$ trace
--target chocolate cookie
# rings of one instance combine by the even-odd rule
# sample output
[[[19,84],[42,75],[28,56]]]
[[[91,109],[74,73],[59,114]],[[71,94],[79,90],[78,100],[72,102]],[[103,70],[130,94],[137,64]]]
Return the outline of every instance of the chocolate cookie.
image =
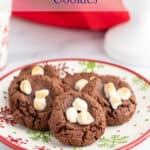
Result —
[[[10,107],[12,112],[13,118],[16,122],[25,126],[32,129],[38,130],[47,130],[49,129],[48,124],[48,120],[51,112],[52,102],[55,97],[61,94],[66,91],[66,87],[59,80],[55,78],[50,78],[47,76],[34,75],[36,76],[23,76],[15,77],[13,81],[11,83],[9,87],[9,97]]]
[[[31,65],[27,66],[21,70],[20,75],[20,76],[25,75],[46,75],[50,77],[54,77],[59,78],[59,70],[54,67],[55,66],[49,65],[42,66],[38,65]]]
[[[98,76],[97,74],[93,73],[76,73],[72,75],[68,74],[63,80],[64,83],[68,85],[74,90],[78,91],[82,91],[83,87],[87,84],[88,84],[88,82],[94,78],[97,78]]]
[[[106,127],[106,121],[104,113],[102,108],[101,105],[90,96],[84,93],[74,92],[67,92],[57,97],[56,98],[53,103],[53,107],[50,119],[49,120],[49,125],[50,129],[54,134],[54,135],[61,143],[69,145],[78,146],[83,146],[91,144],[94,142],[103,134]]]
[[[122,124],[126,122],[131,118],[134,113],[136,109],[136,98],[134,93],[130,85],[126,82],[122,80],[118,77],[110,75],[107,75],[103,76],[99,76],[101,77],[90,81],[90,83],[84,87],[83,92],[85,92],[87,93],[96,99],[102,106],[105,112],[107,121],[107,125],[118,125]]]

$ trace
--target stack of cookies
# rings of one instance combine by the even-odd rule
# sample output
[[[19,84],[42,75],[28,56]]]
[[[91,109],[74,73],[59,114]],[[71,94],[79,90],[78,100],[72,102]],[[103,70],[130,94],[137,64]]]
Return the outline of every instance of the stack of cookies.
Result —
[[[91,144],[97,140],[104,132],[107,125],[110,126],[118,125],[122,124],[126,122],[131,118],[135,111],[136,107],[136,98],[134,93],[132,89],[128,83],[122,80],[118,77],[110,75],[105,75],[101,76],[97,74],[91,73],[76,73],[72,75],[68,73],[64,78],[60,78],[59,71],[54,67],[50,65],[41,66],[37,65],[32,65],[24,68],[17,77],[14,78],[9,87],[9,101],[13,117],[16,122],[25,126],[30,129],[46,131],[46,130],[50,130],[59,141],[64,144],[68,145],[79,146],[83,146]]]

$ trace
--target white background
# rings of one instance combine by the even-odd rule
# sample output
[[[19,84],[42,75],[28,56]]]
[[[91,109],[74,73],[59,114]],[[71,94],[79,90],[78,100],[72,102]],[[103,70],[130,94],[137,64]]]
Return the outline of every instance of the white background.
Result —
[[[7,72],[19,66],[36,61],[47,59],[64,58],[71,58],[69,57],[76,58],[74,57],[81,58],[88,58],[108,61],[122,65],[132,69],[137,72],[150,79],[150,67],[129,66],[116,61],[108,57],[103,48],[104,32],[96,32],[81,30],[71,30],[62,28],[50,27],[30,22],[24,20],[20,20],[16,18],[12,18],[11,20],[9,44],[8,54],[8,64],[4,71],[0,72],[0,76],[4,75]],[[135,148],[135,150],[149,150],[150,144],[150,138]],[[0,143],[0,149],[8,150],[11,149]]]

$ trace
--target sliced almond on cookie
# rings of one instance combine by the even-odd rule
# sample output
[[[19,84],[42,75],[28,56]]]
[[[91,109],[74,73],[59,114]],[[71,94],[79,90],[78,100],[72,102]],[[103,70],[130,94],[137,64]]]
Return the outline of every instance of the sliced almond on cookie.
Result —
[[[27,80],[23,80],[22,82],[21,80],[20,86],[20,90],[24,93],[28,95],[30,95],[32,91],[32,88],[30,82]]]
[[[81,111],[87,110],[88,109],[88,105],[87,104],[85,100],[84,102],[84,100],[80,98],[76,98],[73,103],[72,105],[75,109],[76,107],[76,110]]]
[[[79,91],[81,91],[86,85],[87,83],[88,85],[88,81],[85,79],[82,79],[78,80],[75,84],[75,89]]]
[[[107,83],[104,85],[104,90],[106,98],[109,98],[116,93],[116,89],[114,84],[111,82]]]
[[[35,98],[33,103],[34,107],[36,110],[41,111],[45,109],[46,107],[46,99],[44,98]]]
[[[38,98],[44,98],[48,96],[49,94],[49,90],[47,89],[42,89],[44,90],[39,90],[35,92],[35,97]]]
[[[78,116],[77,110],[73,107],[69,107],[66,111],[66,117],[68,121],[72,123],[76,123],[77,121],[77,114]]]
[[[118,94],[122,100],[128,100],[131,96],[131,92],[128,88],[124,87],[123,87],[119,89],[118,88],[118,92],[117,90]]]
[[[32,68],[31,76],[32,75],[44,75],[44,69],[40,66],[36,66]]]
[[[94,119],[91,114],[87,111],[82,111],[78,114],[77,118],[77,122],[81,125],[86,125],[91,124],[94,120]]]

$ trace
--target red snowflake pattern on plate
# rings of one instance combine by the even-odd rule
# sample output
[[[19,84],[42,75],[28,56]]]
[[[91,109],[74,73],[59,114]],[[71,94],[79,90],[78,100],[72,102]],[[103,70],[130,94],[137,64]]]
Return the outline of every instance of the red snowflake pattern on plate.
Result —
[[[68,67],[65,61],[64,63],[59,63],[57,65],[52,65],[53,66],[57,68],[59,72],[61,77],[63,77],[68,74],[69,70],[72,72],[73,72],[74,70],[73,68],[71,68],[69,66]],[[44,65],[49,65],[49,61],[46,61],[42,63]],[[51,64],[50,64],[51,65]],[[71,70],[70,69],[71,69]]]
[[[21,138],[17,138],[13,137],[10,135],[8,135],[7,140],[8,140],[13,143],[18,145],[27,144],[28,142],[29,141],[25,139],[25,140]]]
[[[32,149],[35,150],[51,150],[51,149],[44,146],[36,146]]]
[[[0,127],[3,128],[4,128],[4,124],[3,126],[4,123],[10,125],[14,126],[16,123],[13,119],[11,115],[11,111],[9,107],[5,106],[3,107],[1,107],[0,110]]]

